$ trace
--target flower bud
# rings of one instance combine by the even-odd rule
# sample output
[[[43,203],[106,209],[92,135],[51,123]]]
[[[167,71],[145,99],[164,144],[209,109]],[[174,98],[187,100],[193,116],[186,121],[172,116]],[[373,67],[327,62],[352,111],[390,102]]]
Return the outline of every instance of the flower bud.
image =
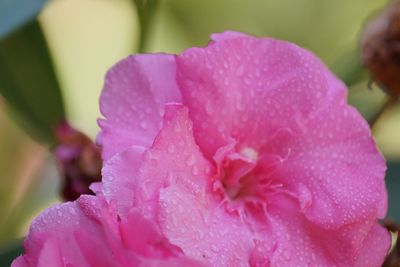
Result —
[[[384,263],[381,267],[396,267],[400,266],[400,240],[398,236],[400,229],[399,225],[397,225],[392,222],[387,221],[385,224],[386,228],[391,232],[395,234],[397,234],[397,240],[393,243],[392,248]]]
[[[389,95],[398,98],[400,95],[400,0],[394,0],[387,7],[367,24],[365,28],[361,39],[362,59],[363,65],[369,70],[374,81],[384,89]]]
[[[56,135],[58,142],[58,144],[54,150],[54,154],[59,162],[60,167],[64,180],[61,194],[64,199],[68,201],[77,199],[82,194],[93,194],[89,188],[89,186],[94,182],[101,181],[101,156],[99,148],[87,136],[73,128],[65,121],[61,122],[56,129]]]

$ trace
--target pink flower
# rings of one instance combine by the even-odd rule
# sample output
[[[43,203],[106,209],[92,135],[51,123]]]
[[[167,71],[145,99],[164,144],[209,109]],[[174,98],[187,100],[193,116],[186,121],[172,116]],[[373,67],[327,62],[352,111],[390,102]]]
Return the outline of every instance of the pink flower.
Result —
[[[77,202],[64,204],[60,208],[65,215],[71,206],[76,215],[68,214],[64,220],[57,219],[56,207],[42,215],[32,226],[26,242],[26,253],[14,266],[33,266],[42,257],[60,258],[75,266],[149,266],[146,261],[169,260],[192,266],[191,261],[210,266],[381,266],[390,245],[390,235],[376,222],[386,214],[387,199],[384,181],[385,161],[376,147],[367,124],[356,110],[346,104],[346,88],[313,54],[292,44],[277,40],[251,37],[240,33],[228,32],[211,36],[213,40],[206,48],[192,48],[177,56],[163,54],[131,56],[114,66],[107,75],[101,99],[101,110],[105,118],[99,122],[102,129],[98,139],[103,147],[103,183],[95,186],[97,197],[82,197]],[[88,261],[73,263],[74,257]]]

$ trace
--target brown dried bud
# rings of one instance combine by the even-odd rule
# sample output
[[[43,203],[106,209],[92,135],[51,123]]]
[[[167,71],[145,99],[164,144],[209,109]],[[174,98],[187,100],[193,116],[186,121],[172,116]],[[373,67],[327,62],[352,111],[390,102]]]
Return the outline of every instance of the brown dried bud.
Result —
[[[376,17],[367,24],[363,33],[361,40],[362,58],[363,64],[370,72],[374,81],[379,85],[391,96],[397,98],[400,96],[400,0],[394,0]]]
[[[89,187],[93,182],[97,182],[101,180],[101,171],[102,163],[100,150],[93,142],[90,138],[73,128],[66,122],[61,122],[56,129],[56,135],[58,142],[58,144],[54,150],[54,156],[58,159],[62,173],[64,178],[62,192],[62,197],[68,201],[77,199],[82,194],[93,194]]]
[[[384,263],[381,267],[400,267],[400,239],[398,238],[397,238],[396,242],[388,256],[386,258]],[[387,221],[386,220],[385,225],[388,230],[393,233],[399,233],[400,227],[392,222]]]

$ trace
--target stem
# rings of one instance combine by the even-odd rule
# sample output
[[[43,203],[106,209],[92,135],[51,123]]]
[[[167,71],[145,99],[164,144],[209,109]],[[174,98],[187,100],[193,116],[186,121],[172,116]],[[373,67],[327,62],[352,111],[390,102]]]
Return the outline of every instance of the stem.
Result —
[[[140,33],[137,51],[140,53],[144,53],[145,52],[145,48],[147,43],[149,34],[149,29],[151,25],[157,5],[158,1],[156,0],[134,0],[134,1],[136,5],[139,18],[140,28]]]
[[[369,122],[370,127],[373,128],[377,123],[384,113],[386,112],[395,105],[398,100],[398,97],[396,96],[389,96],[385,101],[384,103],[376,113],[375,115],[370,118],[368,122]]]

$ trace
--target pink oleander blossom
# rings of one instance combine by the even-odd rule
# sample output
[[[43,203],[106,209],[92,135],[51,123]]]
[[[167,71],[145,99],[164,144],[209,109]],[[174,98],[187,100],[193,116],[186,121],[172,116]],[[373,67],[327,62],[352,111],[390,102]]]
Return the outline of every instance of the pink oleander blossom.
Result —
[[[190,48],[178,56],[163,54],[130,56],[117,64],[107,74],[100,105],[104,119],[99,121],[101,129],[98,139],[103,148],[103,182],[93,186],[97,196],[82,196],[78,201],[57,206],[47,211],[35,220],[25,243],[26,253],[14,262],[14,267],[33,266],[257,266],[381,266],[390,245],[390,234],[376,221],[386,215],[387,199],[384,181],[385,161],[377,149],[367,124],[358,112],[346,103],[347,88],[311,53],[290,43],[267,38],[257,38],[234,32],[212,35],[213,40],[206,48]]]

